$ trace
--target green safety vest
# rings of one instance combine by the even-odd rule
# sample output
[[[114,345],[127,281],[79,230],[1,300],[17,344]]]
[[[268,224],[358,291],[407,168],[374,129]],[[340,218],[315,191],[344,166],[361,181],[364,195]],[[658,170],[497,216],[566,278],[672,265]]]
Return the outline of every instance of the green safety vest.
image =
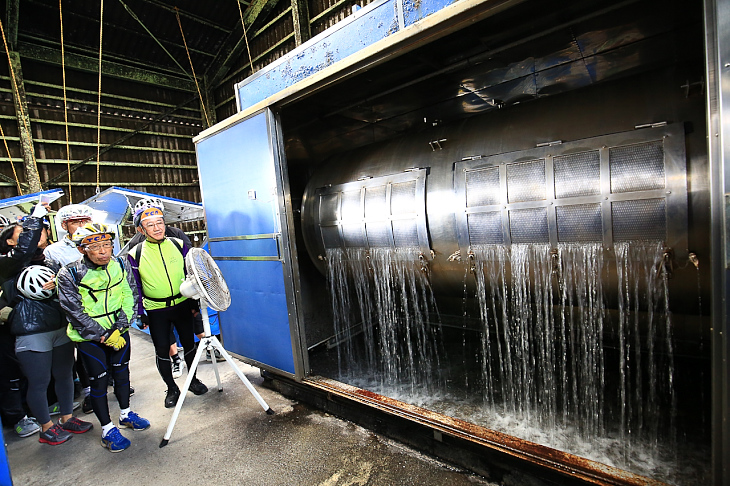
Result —
[[[80,295],[84,313],[91,317],[104,329],[110,329],[117,320],[117,316],[121,309],[130,320],[134,313],[134,295],[121,264],[115,257],[104,267],[99,267],[95,269],[89,269],[78,283],[78,290]],[[67,329],[67,334],[72,341],[79,342],[85,341],[70,323]],[[72,270],[73,278],[78,278]]]
[[[187,299],[180,294],[180,286],[185,278],[185,269],[182,251],[182,243],[179,239],[173,242],[171,238],[166,238],[160,243],[153,243],[147,240],[139,244],[141,248],[134,256],[138,263],[139,274],[142,285],[143,303],[145,310],[158,310],[176,305]]]

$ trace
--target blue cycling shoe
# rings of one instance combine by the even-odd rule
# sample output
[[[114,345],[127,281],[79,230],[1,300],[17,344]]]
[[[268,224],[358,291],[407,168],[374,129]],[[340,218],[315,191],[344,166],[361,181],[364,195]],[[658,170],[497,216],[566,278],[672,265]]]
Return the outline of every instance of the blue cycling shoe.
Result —
[[[129,440],[122,435],[117,427],[114,427],[106,436],[102,437],[101,442],[102,446],[109,449],[113,453],[122,451],[130,447],[131,443]]]
[[[120,419],[119,425],[124,427],[131,428],[139,431],[148,429],[150,426],[150,422],[146,419],[141,417],[134,412],[129,412],[128,416],[124,419]]]

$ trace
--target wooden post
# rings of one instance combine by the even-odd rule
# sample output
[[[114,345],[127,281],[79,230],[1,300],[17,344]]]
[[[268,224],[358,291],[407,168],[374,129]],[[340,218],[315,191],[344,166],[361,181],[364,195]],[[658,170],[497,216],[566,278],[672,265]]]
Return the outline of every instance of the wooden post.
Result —
[[[293,23],[295,42],[297,47],[311,38],[310,19],[307,0],[291,0]]]
[[[27,182],[31,192],[40,192],[42,188],[35,159],[33,139],[24,85],[23,77],[19,53],[11,51],[9,57],[9,63],[11,70],[14,74],[14,81],[11,79],[12,90],[18,126],[21,150],[23,158],[23,163]]]

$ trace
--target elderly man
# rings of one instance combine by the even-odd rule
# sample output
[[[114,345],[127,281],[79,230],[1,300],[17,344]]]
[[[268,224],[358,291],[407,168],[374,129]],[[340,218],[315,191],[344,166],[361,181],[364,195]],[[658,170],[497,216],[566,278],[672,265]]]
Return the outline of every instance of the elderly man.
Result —
[[[127,256],[135,276],[139,293],[142,298],[138,312],[144,325],[149,325],[151,337],[155,346],[157,368],[168,389],[164,404],[168,408],[173,408],[177,403],[181,392],[174,380],[172,372],[172,364],[169,354],[171,328],[175,327],[184,349],[184,357],[189,371],[193,363],[195,353],[194,340],[194,317],[191,311],[198,305],[196,301],[180,295],[180,285],[185,277],[184,258],[190,247],[178,239],[165,236],[166,227],[162,210],[155,206],[137,208],[134,221],[138,231],[145,235],[145,241],[136,246]],[[209,389],[194,376],[188,389],[197,395],[205,394]]]
[[[120,407],[119,425],[136,430],[147,430],[150,426],[150,422],[131,411],[130,402],[129,367],[130,351],[128,328],[136,316],[136,286],[122,259],[112,257],[114,233],[105,225],[89,223],[77,229],[73,236],[73,240],[83,258],[62,268],[57,275],[59,300],[69,319],[68,336],[77,344],[91,381],[91,399],[94,411],[102,427],[102,445],[112,452],[121,452],[130,446],[130,441],[122,435],[111,420],[107,398],[107,386],[110,370],[114,380],[114,391]]]

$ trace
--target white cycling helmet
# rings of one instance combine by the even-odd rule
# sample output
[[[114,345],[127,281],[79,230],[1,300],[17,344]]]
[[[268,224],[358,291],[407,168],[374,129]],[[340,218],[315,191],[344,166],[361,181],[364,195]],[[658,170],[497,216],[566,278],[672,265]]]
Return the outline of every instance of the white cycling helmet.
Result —
[[[33,265],[25,268],[20,274],[16,282],[16,287],[21,294],[30,299],[39,300],[47,299],[53,295],[55,289],[43,289],[43,285],[47,282],[54,279],[55,275],[53,271],[47,267],[39,265]]]
[[[56,216],[61,222],[65,222],[70,220],[83,219],[92,219],[92,210],[89,206],[81,204],[71,204],[60,208]]]
[[[84,246],[98,242],[110,240],[113,241],[115,237],[113,230],[107,225],[99,223],[87,223],[76,230],[70,239],[78,246]]]
[[[15,223],[10,221],[10,219],[3,215],[0,215],[0,228],[4,228],[13,224]]]
[[[135,204],[134,209],[134,226],[140,226],[142,217],[142,213],[150,209],[159,209],[159,216],[161,216],[164,211],[164,205],[163,201],[159,198],[155,197],[146,197],[141,199]]]
[[[146,197],[141,199],[135,204],[134,209],[134,215],[136,216],[145,209],[153,207],[160,209],[162,211],[164,211],[164,203],[160,198],[156,197]]]

